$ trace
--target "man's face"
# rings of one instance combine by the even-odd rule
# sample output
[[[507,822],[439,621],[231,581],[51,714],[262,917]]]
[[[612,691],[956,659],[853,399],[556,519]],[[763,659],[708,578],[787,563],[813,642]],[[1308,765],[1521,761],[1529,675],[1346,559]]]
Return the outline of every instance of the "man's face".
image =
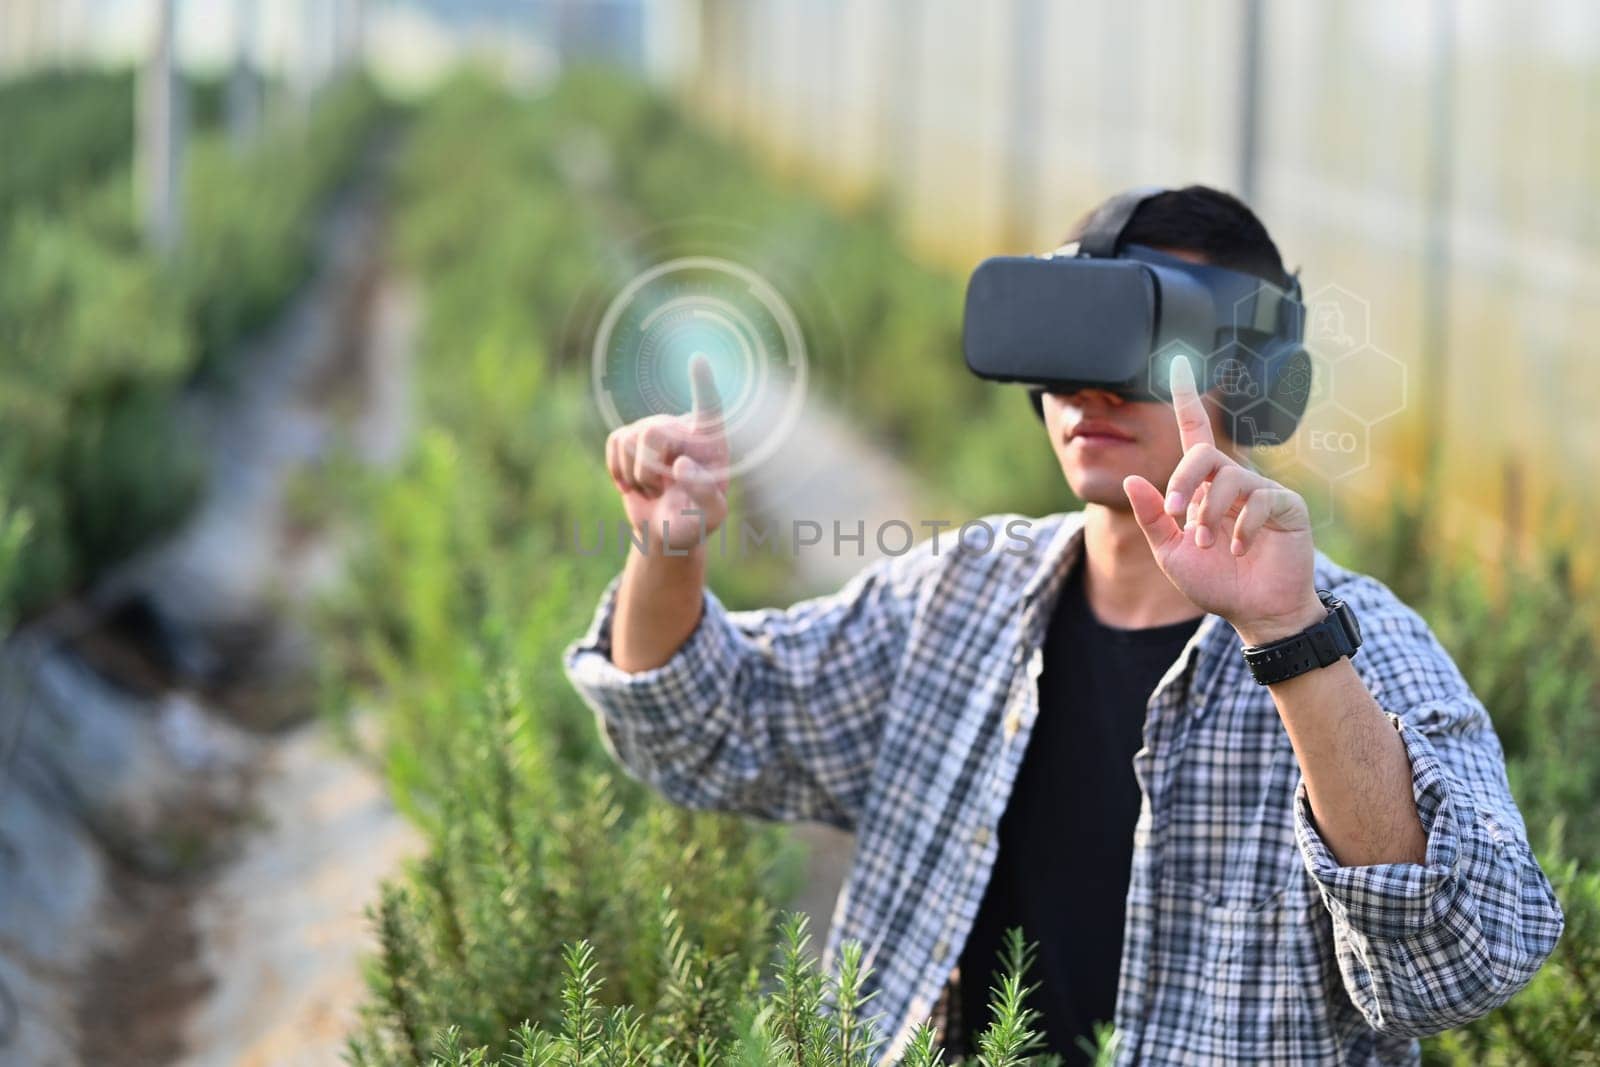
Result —
[[[1138,473],[1163,491],[1183,452],[1172,404],[1153,400],[1130,400],[1108,391],[1091,387],[1068,394],[1045,393],[1041,403],[1052,446],[1071,490],[1083,501],[1126,510],[1129,506],[1121,484],[1126,476]],[[1222,411],[1208,394],[1205,399],[1219,447],[1230,449]],[[1163,250],[1194,262],[1206,262],[1199,254],[1177,249]]]
[[[1163,490],[1182,455],[1180,438],[1171,406],[1157,401],[1133,401],[1102,389],[1082,389],[1070,394],[1045,393],[1041,403],[1051,442],[1070,488],[1082,501],[1124,509],[1129,507],[1122,486],[1125,477],[1138,473]]]

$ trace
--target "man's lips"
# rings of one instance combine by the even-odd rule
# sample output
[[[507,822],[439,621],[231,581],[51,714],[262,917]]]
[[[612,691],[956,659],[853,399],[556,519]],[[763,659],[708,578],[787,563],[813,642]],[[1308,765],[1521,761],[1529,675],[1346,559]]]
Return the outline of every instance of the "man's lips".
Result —
[[[1131,435],[1108,423],[1085,420],[1072,428],[1068,436],[1069,441],[1082,439],[1091,442],[1131,442],[1133,439]]]

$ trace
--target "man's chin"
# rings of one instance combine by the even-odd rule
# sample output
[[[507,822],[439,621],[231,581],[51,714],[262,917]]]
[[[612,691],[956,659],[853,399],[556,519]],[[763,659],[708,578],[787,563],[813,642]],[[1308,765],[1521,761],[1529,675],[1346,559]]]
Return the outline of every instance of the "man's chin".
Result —
[[[1108,472],[1096,472],[1093,476],[1068,480],[1069,486],[1077,497],[1086,504],[1095,504],[1119,510],[1131,510],[1131,506],[1122,487],[1122,474],[1115,474]]]

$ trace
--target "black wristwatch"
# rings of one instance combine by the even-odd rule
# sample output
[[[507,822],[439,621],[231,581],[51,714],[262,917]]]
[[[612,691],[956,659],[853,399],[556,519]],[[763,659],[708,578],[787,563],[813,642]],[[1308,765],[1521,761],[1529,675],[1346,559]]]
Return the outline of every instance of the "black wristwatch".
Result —
[[[1262,645],[1244,647],[1243,656],[1257,684],[1268,685],[1284,681],[1311,670],[1327,666],[1346,656],[1353,657],[1362,641],[1359,626],[1351,607],[1328,591],[1318,589],[1317,595],[1328,611],[1324,619],[1297,634]]]

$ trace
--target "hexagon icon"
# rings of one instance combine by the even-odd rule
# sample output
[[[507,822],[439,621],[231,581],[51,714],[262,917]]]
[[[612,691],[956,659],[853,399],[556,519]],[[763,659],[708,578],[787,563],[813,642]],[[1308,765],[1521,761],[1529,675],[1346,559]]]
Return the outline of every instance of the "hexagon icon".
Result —
[[[1290,297],[1287,291],[1262,279],[1257,285],[1254,292],[1235,301],[1232,311],[1232,323],[1235,331],[1246,331],[1247,336],[1252,333],[1270,335],[1275,333],[1280,313],[1280,303],[1285,301],[1296,306],[1302,315],[1306,310],[1303,301],[1297,301]],[[1267,294],[1277,298],[1266,302],[1260,298]]]
[[[1407,405],[1408,374],[1406,366],[1401,361],[1378,348],[1367,344],[1341,357],[1337,363],[1332,390],[1334,403],[1369,426],[1401,412]]]
[[[1335,520],[1335,492],[1333,482],[1294,454],[1294,448],[1286,447],[1271,449],[1272,455],[1261,464],[1263,473],[1300,494],[1306,503],[1313,530],[1327,527]]]
[[[1248,441],[1261,434],[1275,432],[1286,440],[1302,417],[1316,377],[1315,368],[1302,369],[1279,367],[1276,385],[1269,394],[1268,386],[1271,380],[1267,359],[1242,342],[1228,346],[1221,358],[1213,354],[1213,380],[1218,398],[1229,412],[1235,440]]]
[[[1270,466],[1285,463],[1294,457],[1296,449],[1293,439],[1278,441],[1258,434],[1251,445],[1249,455],[1257,464]],[[1248,412],[1239,419],[1251,416]]]
[[[1236,414],[1225,416],[1233,440],[1249,444],[1263,454],[1282,449],[1292,450],[1292,438],[1278,428],[1292,422],[1294,413],[1284,411],[1269,398],[1255,402]]]
[[[1326,367],[1319,367],[1315,357],[1307,352],[1307,360],[1302,364],[1297,362],[1284,367],[1276,394],[1289,410],[1303,412],[1312,407],[1319,394],[1326,395]]]
[[[1147,367],[1149,391],[1158,398],[1167,401],[1171,400],[1170,381],[1170,369],[1173,358],[1178,355],[1186,355],[1195,374],[1201,392],[1206,391],[1207,355],[1185,341],[1175,340],[1163,345],[1152,354]]]
[[[1215,386],[1220,393],[1231,400],[1242,402],[1262,398],[1265,388],[1252,372],[1251,361],[1230,355],[1219,360],[1212,372]]]
[[[1304,341],[1310,350],[1325,359],[1331,361],[1368,343],[1370,339],[1370,315],[1367,301],[1339,285],[1331,283],[1320,288],[1306,300],[1307,316]]]
[[[1332,384],[1336,374],[1336,365],[1320,358],[1312,352],[1308,393],[1305,409],[1307,416],[1319,408],[1332,402],[1333,388]]]
[[[1331,481],[1351,475],[1367,467],[1370,461],[1370,432],[1367,424],[1337,406],[1328,406],[1319,410],[1298,429],[1295,438],[1297,459]]]

